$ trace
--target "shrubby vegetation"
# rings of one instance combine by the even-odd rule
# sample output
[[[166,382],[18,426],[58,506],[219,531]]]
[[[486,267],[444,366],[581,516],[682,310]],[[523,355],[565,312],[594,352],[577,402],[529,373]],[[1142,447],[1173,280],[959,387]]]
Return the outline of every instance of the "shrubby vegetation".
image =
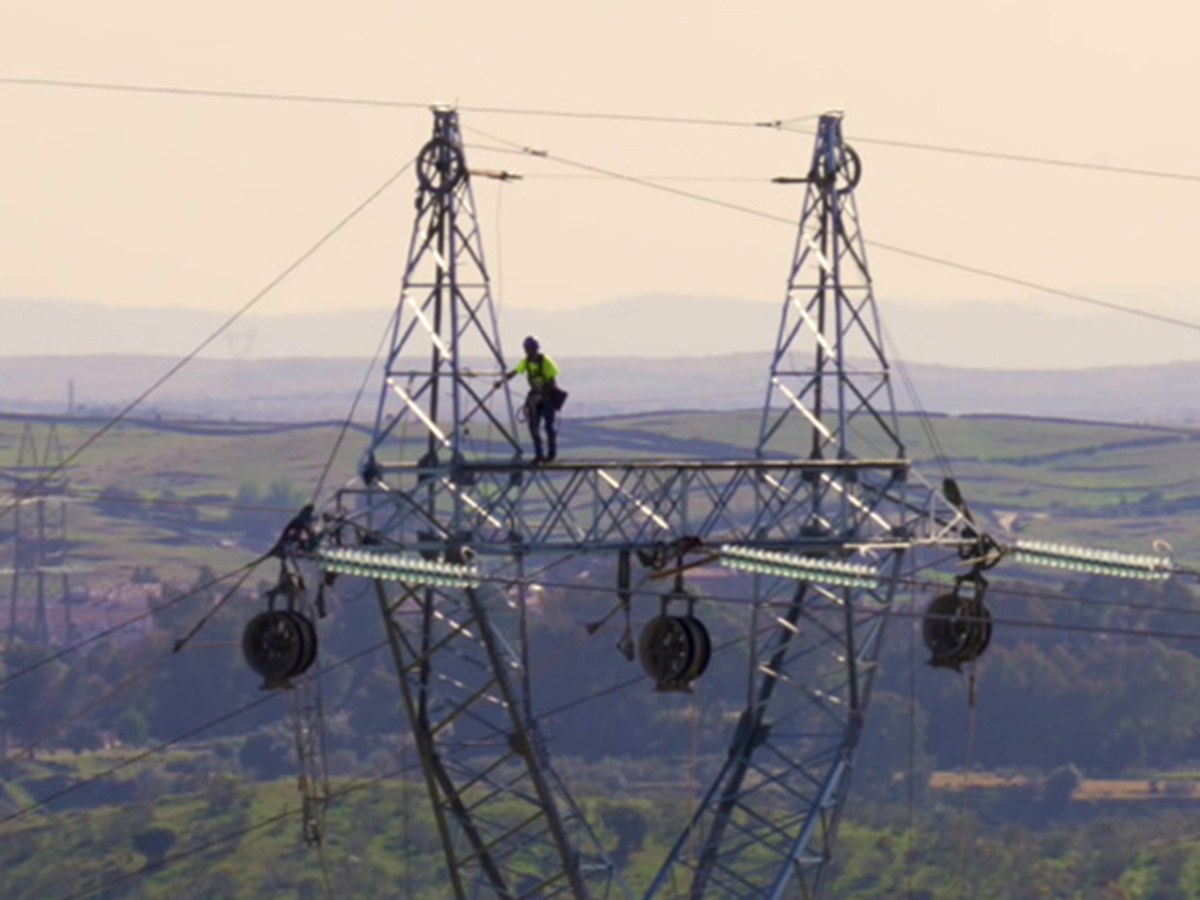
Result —
[[[952,898],[964,878],[987,898],[1065,897],[1161,900],[1200,898],[1200,838],[1191,838],[1164,787],[1160,812],[1115,815],[1113,806],[1090,808],[1069,799],[1083,776],[1185,771],[1199,755],[1200,644],[1061,630],[1003,628],[979,668],[975,760],[983,768],[1020,771],[1021,787],[974,792],[965,807],[926,790],[930,772],[963,765],[967,715],[963,677],[918,666],[916,704],[908,697],[909,649],[902,618],[886,656],[860,756],[832,894],[841,898]],[[214,588],[177,603],[181,589],[168,590],[146,633],[121,643],[106,641],[42,665],[0,689],[0,723],[9,749],[0,772],[0,818],[53,795],[56,800],[1,827],[0,862],[14,897],[64,897],[72,890],[147,869],[105,896],[153,896],[167,888],[173,897],[321,896],[320,872],[298,844],[295,817],[224,840],[295,806],[293,749],[279,698],[263,694],[237,650],[241,626],[257,604],[255,590],[239,595],[208,623],[193,647],[174,655],[171,646],[221,594]],[[655,694],[643,684],[551,719],[549,734],[564,771],[633,884],[645,884],[687,814],[688,757],[695,727],[695,780],[702,784],[720,762],[728,718],[741,699],[719,689],[721,668],[738,662],[718,657],[698,696]],[[440,897],[439,850],[420,784],[392,782],[380,790],[346,795],[331,812],[330,840],[344,894],[395,896],[399,884],[416,897]],[[387,653],[378,652],[325,677],[329,756],[336,783],[345,783],[395,755],[401,718],[395,679]],[[1185,633],[1197,600],[1187,586],[1075,581],[1055,588],[1064,596],[1174,609],[1178,612],[1046,601],[1046,586],[990,601],[998,617],[1053,625]],[[533,620],[533,656],[543,664],[539,704],[549,710],[627,676],[608,639],[587,639],[581,626],[606,602],[585,598]],[[374,605],[349,595],[321,627],[325,660],[334,661],[380,641]],[[0,677],[52,658],[55,649],[17,640],[0,659]],[[76,791],[72,786],[146,748],[190,734],[188,740]],[[200,865],[173,857],[218,838]],[[261,705],[200,731],[196,728],[260,699]],[[910,802],[917,833],[908,832]]]
[[[291,780],[246,783],[227,776],[213,776],[198,793],[137,800],[124,805],[99,807],[8,826],[0,850],[7,899],[44,900],[96,889],[102,897],[253,900],[260,897],[324,898],[319,858],[300,843]],[[1089,900],[1197,900],[1200,896],[1200,841],[1189,816],[1179,813],[1096,819],[1083,823],[1034,829],[1012,823],[994,827],[955,808],[936,809],[916,819],[910,832],[902,806],[879,811],[875,821],[851,820],[843,824],[828,896],[847,900],[953,900],[964,895],[995,900],[1028,900],[1041,897]],[[327,818],[329,878],[337,896],[442,900],[446,895],[437,836],[419,781],[358,782],[335,780],[335,789],[348,789],[331,807]],[[676,797],[582,798],[634,891],[644,888],[676,835],[687,809]]]

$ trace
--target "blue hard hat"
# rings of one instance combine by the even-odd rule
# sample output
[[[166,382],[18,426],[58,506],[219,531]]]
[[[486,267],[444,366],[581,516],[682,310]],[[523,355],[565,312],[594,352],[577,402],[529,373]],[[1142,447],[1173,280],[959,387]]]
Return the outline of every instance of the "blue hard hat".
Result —
[[[523,344],[524,349],[528,352],[536,352],[540,346],[538,339],[534,336],[530,335],[525,338]]]

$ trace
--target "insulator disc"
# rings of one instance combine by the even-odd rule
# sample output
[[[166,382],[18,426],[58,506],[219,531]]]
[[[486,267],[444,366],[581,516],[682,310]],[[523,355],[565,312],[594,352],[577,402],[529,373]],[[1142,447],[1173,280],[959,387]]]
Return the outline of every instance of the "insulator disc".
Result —
[[[695,635],[679,616],[659,616],[649,621],[643,628],[639,640],[639,658],[647,674],[656,681],[659,687],[681,686],[686,684],[686,675],[695,662]]]
[[[250,668],[265,679],[268,684],[283,681],[292,676],[309,651],[303,627],[297,614],[284,611],[265,611],[253,617],[244,629],[242,640],[243,655]],[[311,645],[315,655],[315,636]]]

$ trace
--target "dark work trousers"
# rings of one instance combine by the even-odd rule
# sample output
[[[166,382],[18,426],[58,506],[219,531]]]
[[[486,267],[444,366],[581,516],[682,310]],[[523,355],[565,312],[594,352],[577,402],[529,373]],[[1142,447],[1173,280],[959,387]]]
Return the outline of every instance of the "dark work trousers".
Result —
[[[548,398],[544,394],[531,393],[527,401],[528,424],[535,452],[535,460],[551,461],[555,459],[557,450],[556,413]],[[548,453],[544,453],[540,428],[544,425]]]

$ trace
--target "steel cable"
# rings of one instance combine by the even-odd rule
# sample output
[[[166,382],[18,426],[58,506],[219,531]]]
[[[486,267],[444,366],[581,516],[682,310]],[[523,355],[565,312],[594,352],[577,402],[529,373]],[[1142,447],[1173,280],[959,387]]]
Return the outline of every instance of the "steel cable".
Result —
[[[1200,322],[1162,314],[1057,288],[1015,276],[952,260],[947,258],[912,250],[878,240],[864,239],[866,245],[896,254],[1033,290],[1041,293],[1192,330],[1200,331]],[[531,151],[525,147],[526,154],[536,158],[543,158],[568,166],[721,208],[796,227],[796,220],[751,207],[636,177],[602,167],[574,160],[544,151]],[[521,145],[496,136],[477,132],[491,139],[511,144],[515,147]]]
[[[63,897],[59,900],[83,900],[98,893],[105,892],[119,884],[164,870],[196,855],[249,834],[257,832],[301,815],[302,809],[288,809],[255,823],[206,841],[182,851],[164,856],[161,860],[149,862],[142,866]],[[332,792],[329,799],[331,803],[353,793],[373,787],[388,779],[403,775],[415,768],[414,764],[393,769],[373,777],[350,784]]]
[[[877,138],[855,135],[852,143],[890,147],[996,160],[1032,164],[1113,174],[1117,174],[1196,182],[1200,182],[1200,175],[1196,174],[1100,163],[1089,163],[1078,160],[996,151],[991,151],[901,140]],[[816,133],[809,130],[789,127],[785,125],[783,130],[811,136]]]
[[[264,560],[267,556],[261,556],[244,565],[207,581],[157,606],[123,620],[116,624],[67,646],[37,661],[8,674],[0,680],[0,689],[13,682],[49,664],[65,657],[89,645],[119,632],[151,617],[157,613],[173,607],[204,592],[228,579],[250,571]]]
[[[393,185],[415,162],[415,157],[408,161],[279,273],[269,281],[227,318],[192,350],[173,365],[78,446],[61,462],[49,472],[39,478],[37,484],[42,485],[50,478],[62,471],[98,440],[119,424],[136,408],[193,360],[207,347],[323,247]],[[17,505],[15,500],[0,509],[1,518]]]
[[[12,76],[2,76],[0,85],[146,94],[201,98],[228,99],[375,108],[426,110],[434,105],[428,101],[396,100],[342,96],[296,94],[280,92],[208,89],[110,82]],[[812,131],[794,125],[819,118],[821,114],[809,114],[781,119],[760,121],[681,116],[467,105],[455,107],[460,111],[469,113],[659,124],[674,124],[782,131],[810,136]],[[853,142],[863,144],[1106,173],[1196,182],[1200,182],[1200,175],[1188,173],[1103,163],[1088,163],[1081,160],[1002,151],[993,151],[914,141],[856,135]]]
[[[1,818],[0,826],[21,818],[64,797],[167,750],[172,747],[240,716],[282,696],[282,691],[270,691],[232,710],[162,741],[83,780],[69,784]],[[329,672],[350,664],[379,650],[388,643],[384,640],[371,645],[322,668],[321,673]]]

